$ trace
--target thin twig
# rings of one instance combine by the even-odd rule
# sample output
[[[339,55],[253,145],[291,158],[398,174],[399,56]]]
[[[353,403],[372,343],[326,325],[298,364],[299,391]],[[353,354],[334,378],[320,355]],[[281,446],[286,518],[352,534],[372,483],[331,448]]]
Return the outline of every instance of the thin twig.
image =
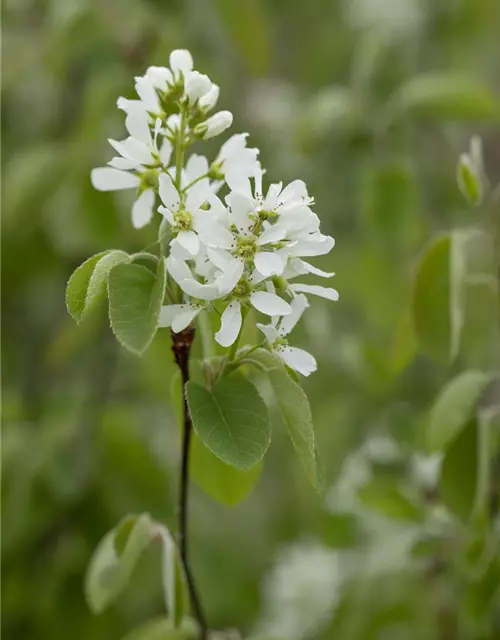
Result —
[[[181,457],[181,466],[178,509],[179,524],[178,535],[179,549],[193,610],[200,628],[200,640],[206,640],[208,636],[208,627],[200,598],[189,563],[188,552],[188,506],[189,460],[190,446],[192,431],[192,423],[186,396],[186,385],[189,380],[189,358],[195,332],[194,327],[189,327],[178,333],[171,332],[172,338],[172,350],[177,364],[181,372],[183,391],[183,431]]]

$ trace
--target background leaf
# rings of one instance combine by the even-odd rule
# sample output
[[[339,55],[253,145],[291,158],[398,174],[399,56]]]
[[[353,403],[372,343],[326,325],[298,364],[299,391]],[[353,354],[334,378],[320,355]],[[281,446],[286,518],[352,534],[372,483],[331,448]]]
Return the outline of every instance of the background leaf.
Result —
[[[448,509],[463,520],[467,521],[472,511],[475,499],[478,459],[478,430],[477,421],[472,419],[465,428],[460,431],[446,452],[442,465],[439,487],[439,496]]]
[[[189,619],[185,619],[180,627],[175,627],[170,619],[164,618],[152,620],[127,635],[123,640],[195,640],[198,636],[198,628],[194,620]]]
[[[474,417],[479,399],[482,393],[491,379],[491,375],[478,371],[465,371],[454,378],[444,386],[431,409],[427,429],[427,441],[430,451],[444,450],[450,442],[455,439],[460,430]]]
[[[143,514],[139,516],[128,516],[122,520],[120,524],[103,538],[93,554],[87,572],[85,582],[85,591],[88,603],[94,613],[101,613],[121,593],[126,586],[139,559],[154,537],[155,525],[148,514]]]

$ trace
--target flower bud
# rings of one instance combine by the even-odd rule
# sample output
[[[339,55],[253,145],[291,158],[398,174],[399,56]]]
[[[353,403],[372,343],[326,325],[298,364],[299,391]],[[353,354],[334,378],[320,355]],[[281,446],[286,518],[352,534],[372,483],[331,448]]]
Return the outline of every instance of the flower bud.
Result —
[[[219,86],[213,83],[210,91],[201,97],[199,101],[199,106],[204,109],[208,111],[212,109],[216,104],[218,100],[219,96]]]
[[[174,79],[171,70],[165,67],[151,66],[147,70],[145,75],[152,83],[156,89],[163,91],[168,91],[168,85],[172,85],[174,83]]]
[[[203,123],[198,124],[194,129],[194,135],[203,139],[208,139],[216,136],[224,132],[227,128],[231,126],[233,119],[232,113],[228,111],[220,111],[209,118]]]
[[[209,92],[212,88],[212,84],[210,80],[207,76],[196,71],[192,71],[186,76],[185,89],[186,93],[190,102],[194,103]]]
[[[171,52],[169,60],[171,70],[177,79],[181,73],[185,76],[193,69],[193,60],[191,55],[189,51],[184,49],[178,49]]]

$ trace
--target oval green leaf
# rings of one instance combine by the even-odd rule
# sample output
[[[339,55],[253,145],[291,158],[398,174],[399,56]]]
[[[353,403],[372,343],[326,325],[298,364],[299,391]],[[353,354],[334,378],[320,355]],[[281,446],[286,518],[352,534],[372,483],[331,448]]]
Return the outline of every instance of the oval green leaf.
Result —
[[[107,251],[95,255],[88,259],[75,270],[69,280],[66,289],[66,297],[65,297],[67,309],[69,313],[78,324],[82,319],[85,308],[85,304],[89,283],[97,263],[109,253]]]
[[[239,374],[219,379],[211,392],[195,382],[187,382],[187,397],[193,425],[202,442],[218,457],[226,464],[247,472],[258,463],[264,456],[270,443],[271,431],[267,408],[254,386]]]
[[[482,393],[491,379],[490,375],[480,371],[471,370],[461,373],[446,384],[438,396],[430,412],[427,428],[427,443],[430,451],[436,451],[443,450],[457,435],[462,428],[474,417],[478,401]]]
[[[121,344],[131,352],[139,354],[143,353],[152,341],[157,331],[159,316],[165,292],[165,270],[163,258],[159,262],[156,275],[146,267],[136,264],[119,264],[112,269],[108,279],[109,311],[112,330]]]

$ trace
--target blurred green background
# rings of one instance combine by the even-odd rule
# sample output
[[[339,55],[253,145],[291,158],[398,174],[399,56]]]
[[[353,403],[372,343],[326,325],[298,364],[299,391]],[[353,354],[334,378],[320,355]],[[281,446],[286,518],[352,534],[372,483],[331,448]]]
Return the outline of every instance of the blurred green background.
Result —
[[[457,583],[448,574],[436,581],[414,567],[408,549],[415,540],[415,525],[373,521],[350,503],[338,514],[341,499],[366,471],[366,458],[397,478],[411,476],[420,442],[419,427],[428,405],[453,370],[437,366],[417,352],[408,315],[414,271],[422,246],[435,231],[474,221],[456,186],[455,165],[472,132],[483,134],[491,180],[500,179],[499,110],[493,90],[500,77],[500,2],[489,0],[3,0],[3,86],[2,349],[3,355],[2,628],[8,640],[116,640],[163,609],[156,554],[153,550],[118,604],[94,618],[83,600],[83,573],[96,542],[128,512],[148,511],[174,528],[178,449],[177,427],[169,396],[173,367],[168,331],[160,332],[142,360],[119,349],[103,318],[78,328],[65,311],[64,288],[70,273],[90,255],[113,247],[136,252],[155,240],[155,229],[133,230],[128,196],[93,191],[88,172],[112,157],[106,139],[124,137],[124,115],[115,108],[117,96],[133,97],[133,79],[151,65],[166,65],[173,48],[190,48],[197,67],[221,86],[220,107],[234,112],[233,132],[248,131],[271,181],[304,178],[315,199],[323,230],[337,238],[333,253],[314,264],[336,272],[337,304],[315,299],[295,340],[317,356],[320,371],[303,382],[311,401],[326,487],[336,486],[320,498],[309,486],[283,429],[278,426],[260,479],[252,495],[233,509],[216,503],[193,484],[191,508],[192,562],[212,628],[238,627],[244,635],[263,633],[262,637],[356,640],[456,638]],[[456,71],[473,79],[447,104],[422,105],[407,84],[420,73],[439,72],[438,89]],[[466,359],[472,366],[486,366],[491,356],[487,334],[471,331]],[[335,483],[346,474],[345,457],[351,461],[353,479]],[[215,156],[219,141],[206,145]]]

